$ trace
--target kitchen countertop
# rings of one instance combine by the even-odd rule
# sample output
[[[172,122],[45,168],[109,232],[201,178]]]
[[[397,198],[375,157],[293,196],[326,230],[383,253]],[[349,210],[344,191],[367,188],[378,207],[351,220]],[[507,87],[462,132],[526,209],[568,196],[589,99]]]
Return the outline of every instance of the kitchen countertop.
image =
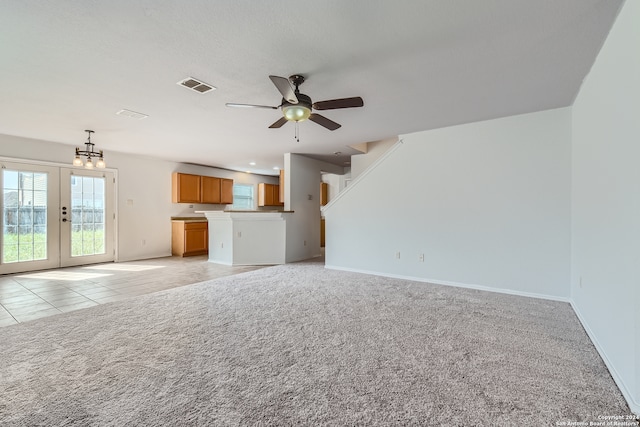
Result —
[[[173,221],[182,221],[201,222],[206,222],[207,218],[203,216],[172,216],[171,219]]]
[[[222,212],[229,213],[292,213],[295,211],[279,210],[225,210]]]

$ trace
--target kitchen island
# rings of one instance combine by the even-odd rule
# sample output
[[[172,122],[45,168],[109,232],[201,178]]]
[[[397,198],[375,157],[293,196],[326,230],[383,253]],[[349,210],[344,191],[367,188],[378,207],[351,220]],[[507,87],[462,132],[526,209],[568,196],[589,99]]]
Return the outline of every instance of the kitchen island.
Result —
[[[286,257],[286,241],[287,219],[293,211],[196,211],[204,214],[208,221],[209,246],[209,261],[220,264],[237,266],[244,265],[267,265],[284,264]]]

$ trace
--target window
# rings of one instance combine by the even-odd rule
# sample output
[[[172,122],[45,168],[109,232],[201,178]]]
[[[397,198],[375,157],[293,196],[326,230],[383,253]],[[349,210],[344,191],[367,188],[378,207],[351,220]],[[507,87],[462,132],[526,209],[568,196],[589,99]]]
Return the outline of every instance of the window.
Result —
[[[234,184],[233,189],[233,204],[231,208],[234,210],[254,210],[254,185]]]

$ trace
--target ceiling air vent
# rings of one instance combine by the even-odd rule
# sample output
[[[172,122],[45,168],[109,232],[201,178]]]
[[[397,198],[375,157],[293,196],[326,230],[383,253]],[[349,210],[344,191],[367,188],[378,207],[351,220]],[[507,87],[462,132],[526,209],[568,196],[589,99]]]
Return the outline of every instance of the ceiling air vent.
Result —
[[[177,84],[193,90],[200,93],[206,93],[216,88],[212,86],[196,79],[191,77],[178,82]]]
[[[125,109],[123,109],[115,113],[118,115],[124,116],[140,120],[148,117],[148,115]]]

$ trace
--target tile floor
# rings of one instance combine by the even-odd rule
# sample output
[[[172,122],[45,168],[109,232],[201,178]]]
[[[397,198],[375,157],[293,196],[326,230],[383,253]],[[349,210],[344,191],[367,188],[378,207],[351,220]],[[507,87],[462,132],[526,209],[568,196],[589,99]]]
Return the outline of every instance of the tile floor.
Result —
[[[106,303],[131,298],[136,296],[262,268],[258,266],[233,267],[209,263],[206,256],[188,257],[169,257],[129,262],[98,264],[0,276],[0,327]]]

